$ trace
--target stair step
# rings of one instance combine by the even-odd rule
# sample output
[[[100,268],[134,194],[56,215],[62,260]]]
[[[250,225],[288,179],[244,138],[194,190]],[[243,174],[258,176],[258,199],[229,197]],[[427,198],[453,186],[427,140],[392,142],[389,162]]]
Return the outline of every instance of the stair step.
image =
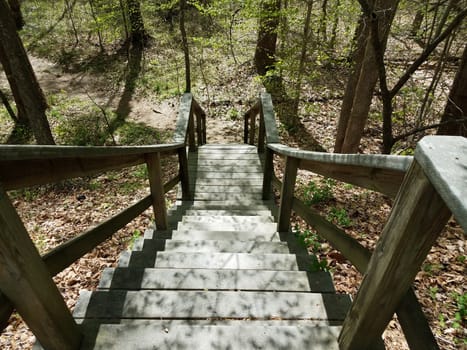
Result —
[[[247,324],[240,326],[176,326],[165,328],[145,326],[137,327],[129,327],[125,325],[101,325],[95,342],[92,346],[93,349],[149,349],[172,350],[201,349],[206,350],[231,349],[290,349],[335,350],[339,349],[337,340],[341,327],[333,326],[323,326],[319,327],[307,326],[254,326]]]
[[[343,320],[351,302],[349,296],[338,294],[327,294],[300,292],[261,292],[227,291],[165,291],[143,290],[137,291],[109,290],[107,291],[82,291],[73,313],[75,318],[100,318],[104,319],[115,318],[155,318],[159,319],[170,318],[179,318],[196,319],[200,318],[259,319],[302,319],[325,320]]]
[[[201,230],[224,231],[253,231],[257,233],[272,233],[276,232],[277,228],[277,224],[273,222],[248,222],[242,223],[228,222],[226,223],[218,221],[210,222],[200,221],[202,222],[194,222],[191,221],[187,222],[179,222],[177,229],[178,231]]]
[[[231,154],[233,153],[223,155],[220,153],[212,153],[202,153],[195,157],[189,159],[189,162],[208,165],[215,165],[229,163],[235,163],[241,166],[255,164],[253,165],[261,164],[261,161],[257,154],[251,153]]]
[[[239,269],[262,270],[288,271],[309,270],[311,267],[311,260],[309,256],[301,256],[293,254],[270,254],[244,253],[182,252],[158,252],[154,267],[163,268],[186,268]]]
[[[211,193],[217,192],[228,193],[249,193],[262,194],[262,184],[256,185],[246,185],[248,186],[242,185],[206,185],[194,184],[189,187],[192,192],[202,193],[200,192]]]
[[[232,178],[228,179],[224,178],[215,178],[217,179],[212,178],[196,179],[191,181],[191,185],[200,186],[198,185],[207,186],[211,185],[216,186],[262,186],[263,182],[261,177],[257,176],[256,178]]]
[[[145,239],[138,239],[135,243],[132,250],[135,252],[138,251],[157,251],[180,252],[216,252],[251,253],[266,253],[289,254],[288,246],[286,242],[249,241],[229,240],[194,240],[156,239],[149,238]]]
[[[288,254],[289,252],[286,242],[249,241],[227,240],[193,240],[189,241],[181,240],[167,240],[165,247],[165,251],[172,252],[202,252],[249,253],[265,253]]]
[[[280,271],[246,270],[205,269],[187,268],[183,269],[161,268],[108,268],[103,271],[98,289],[125,289],[129,290],[150,289],[206,290],[283,291],[316,292],[334,292],[331,276],[326,272],[319,272],[309,273],[302,271]]]
[[[199,167],[203,167],[208,168],[208,171],[216,171],[222,169],[222,171],[226,171],[230,170],[239,171],[245,170],[247,173],[246,169],[250,168],[256,171],[262,172],[263,168],[260,161],[257,156],[256,159],[211,159],[209,158],[192,160],[188,162],[188,167],[196,169],[199,169]]]
[[[205,216],[185,216],[181,219],[183,223],[193,223],[195,222],[213,224],[231,224],[260,223],[274,223],[274,217],[270,216],[264,216],[246,215],[242,216],[226,215],[207,215]]]
[[[189,201],[183,202],[179,200],[176,203],[176,205],[187,209],[210,209],[245,210],[269,210],[276,205],[273,201],[264,201],[260,199],[248,199],[241,202],[234,200],[199,200]]]
[[[240,172],[223,172],[201,171],[196,171],[196,175],[193,170],[190,174],[190,182],[194,182],[198,179],[234,179],[238,178],[243,180],[246,179],[251,179],[255,180],[262,179],[263,175],[262,171],[258,172],[244,172],[246,171]]]
[[[233,164],[219,165],[206,165],[202,164],[192,165],[189,164],[189,171],[205,172],[222,173],[222,174],[227,173],[231,174],[242,173],[256,173],[263,174],[263,170],[260,164],[252,166],[240,165]]]
[[[199,210],[186,210],[184,213],[185,216],[208,216],[210,215],[217,216],[271,216],[271,210],[233,210],[235,209],[229,210],[205,210],[201,209]]]
[[[277,232],[263,232],[241,231],[217,231],[195,230],[186,230],[180,231],[176,230],[172,232],[171,238],[178,240],[230,240],[249,241],[247,240],[255,241],[259,241],[280,242],[280,237]],[[154,231],[154,237],[158,239],[158,231]]]

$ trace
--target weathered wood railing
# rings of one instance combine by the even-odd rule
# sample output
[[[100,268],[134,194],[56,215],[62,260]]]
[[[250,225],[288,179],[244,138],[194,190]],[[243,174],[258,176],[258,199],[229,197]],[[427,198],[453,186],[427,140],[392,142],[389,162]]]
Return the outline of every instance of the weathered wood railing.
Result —
[[[377,155],[354,155],[332,154],[304,151],[281,145],[275,124],[275,119],[270,94],[262,94],[258,103],[245,114],[244,142],[254,144],[255,134],[255,116],[259,114],[258,151],[265,150],[263,198],[268,200],[273,185],[280,193],[278,232],[289,231],[291,211],[300,216],[347,258],[365,277],[344,323],[339,340],[341,349],[372,349],[396,311],[410,349],[439,349],[436,341],[411,286],[414,279],[435,240],[453,213],[463,228],[467,230],[467,187],[465,183],[467,176],[467,140],[462,138],[428,137],[419,142],[414,158],[408,157]],[[294,196],[294,189],[298,169],[302,169],[383,193],[395,199],[394,207],[374,251],[371,252],[339,228],[325,219]],[[286,164],[282,183],[273,173],[273,155],[285,157]]]
[[[183,199],[190,199],[186,145],[191,150],[196,149],[195,134],[199,145],[206,142],[205,114],[190,94],[183,94],[173,143],[153,146],[111,147],[37,146],[0,146],[0,324],[2,331],[15,307],[45,349],[79,349],[81,334],[52,278],[71,264],[105,240],[152,205],[157,229],[167,229],[167,213],[164,194],[181,181]],[[144,163],[147,165],[151,194],[104,222],[40,256],[15,209],[9,199],[6,191],[36,185],[51,183],[70,178],[93,175],[111,170],[116,170]],[[162,179],[161,158],[178,154],[179,174],[163,185]]]

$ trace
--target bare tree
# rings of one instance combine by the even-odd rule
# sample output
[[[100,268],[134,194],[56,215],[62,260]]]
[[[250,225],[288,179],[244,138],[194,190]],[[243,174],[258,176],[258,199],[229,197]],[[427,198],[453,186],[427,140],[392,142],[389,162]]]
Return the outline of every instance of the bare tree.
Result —
[[[441,122],[442,125],[439,128],[437,133],[441,135],[457,135],[467,137],[467,44],[464,48],[461,62],[452,86]]]
[[[275,60],[278,29],[280,22],[280,16],[281,0],[263,0],[261,3],[261,9],[258,35],[254,59],[256,69],[259,75],[263,76],[274,66]]]
[[[375,58],[375,53],[371,37],[377,38],[384,53],[389,32],[399,1],[400,0],[380,0],[369,3],[360,0],[364,13],[370,12],[372,16],[376,16],[379,24],[377,33],[372,33],[368,28],[367,24],[371,18],[366,15],[362,17],[358,31],[357,47],[355,55],[354,70],[348,82],[344,98],[338,126],[334,151],[340,153],[356,153],[366,124],[374,91],[378,78],[378,64]],[[363,8],[366,5],[368,9]]]
[[[54,144],[54,142],[45,112],[47,108],[47,104],[45,98],[36,78],[21,40],[16,30],[16,26],[8,4],[5,0],[0,0],[0,61],[5,69],[5,71],[10,73],[8,78],[19,110],[25,115],[38,144]]]

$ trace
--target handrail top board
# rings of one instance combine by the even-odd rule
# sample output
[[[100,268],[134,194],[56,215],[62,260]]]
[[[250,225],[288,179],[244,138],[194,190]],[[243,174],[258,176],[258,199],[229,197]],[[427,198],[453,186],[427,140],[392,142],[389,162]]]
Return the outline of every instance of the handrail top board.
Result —
[[[167,152],[173,151],[185,146],[184,143],[169,143],[167,144],[136,146],[69,146],[47,145],[0,145],[0,161],[14,161],[19,160],[64,158],[85,157],[89,158],[100,157],[136,155],[141,155],[150,153]]]
[[[466,233],[467,231],[467,139],[462,137],[444,136],[426,136],[419,142],[415,152],[415,158],[422,168],[432,184],[443,199]]]
[[[278,154],[284,156],[293,157],[298,159],[314,161],[324,163],[375,168],[392,170],[406,172],[413,160],[412,156],[379,155],[363,154],[342,154],[308,151],[295,148],[276,143],[271,143],[266,146]]]

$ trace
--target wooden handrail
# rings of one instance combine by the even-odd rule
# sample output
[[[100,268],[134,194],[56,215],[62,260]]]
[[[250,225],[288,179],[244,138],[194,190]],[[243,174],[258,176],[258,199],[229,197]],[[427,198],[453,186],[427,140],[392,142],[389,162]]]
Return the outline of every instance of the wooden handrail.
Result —
[[[150,206],[153,206],[157,229],[167,229],[168,225],[164,194],[180,182],[182,186],[182,199],[191,199],[186,151],[187,139],[190,150],[196,149],[194,116],[197,117],[196,132],[199,145],[206,143],[206,115],[190,94],[184,94],[182,100],[173,143],[169,144],[145,146],[103,147],[49,146],[0,146],[0,247],[0,261],[6,259],[5,265],[19,271],[24,269],[24,291],[15,294],[15,284],[11,280],[11,274],[0,274],[0,288],[8,297],[0,292],[0,329],[4,328],[13,309],[12,302],[26,321],[42,345],[51,348],[77,349],[81,336],[79,331],[50,276],[58,273],[112,235]],[[151,194],[106,221],[57,247],[42,257],[39,256],[20,219],[8,198],[5,191],[77,177],[91,175],[105,171],[123,168],[143,163],[147,163]],[[164,185],[162,183],[160,158],[178,153],[179,174]],[[23,243],[21,248],[15,248],[15,243],[21,239]],[[28,266],[34,266],[37,273],[31,275]],[[10,252],[18,251],[17,256]],[[53,310],[48,309],[48,302]]]
[[[432,189],[435,186],[453,213],[462,220],[467,218],[466,187],[462,185],[462,178],[454,175],[465,170],[467,147],[465,139],[459,138],[456,145],[448,144],[444,150],[439,144],[430,145],[431,149],[442,149],[434,156],[427,156],[423,150],[416,151],[415,162],[413,157],[374,155],[354,155],[332,154],[305,151],[281,145],[275,132],[275,121],[269,94],[262,94],[260,101],[262,110],[260,124],[264,125],[265,141],[267,145],[264,167],[263,192],[263,199],[268,199],[272,186],[280,186],[281,196],[278,225],[278,231],[288,231],[290,226],[290,215],[292,210],[302,217],[356,266],[366,276],[344,325],[339,341],[341,349],[358,349],[367,348],[379,338],[393,314],[397,312],[404,333],[411,349],[438,349],[438,346],[411,286],[414,277],[433,242],[446,223],[450,212],[442,202],[435,200],[439,216],[428,209],[430,199],[438,193]],[[427,210],[425,216],[431,220],[415,224],[410,220],[403,226],[393,224],[401,217],[407,216],[397,198],[392,214],[393,222],[389,221],[373,255],[356,241],[334,225],[312,211],[294,197],[295,180],[298,169],[308,170],[329,177],[383,193],[391,197],[404,198],[416,197],[419,191],[424,200],[417,202],[421,210]],[[407,182],[407,170],[418,166],[423,165],[431,181],[424,180],[425,175],[418,171],[412,177],[428,184],[422,189],[413,191],[413,184],[405,185],[404,189],[400,190],[402,184]],[[273,174],[273,158],[275,154],[286,158],[286,167],[282,185]],[[256,105],[245,116],[245,127],[251,126],[253,117],[258,114]],[[393,272],[408,270],[402,284],[398,284],[398,278]],[[391,290],[391,303],[385,302],[384,312],[381,313],[380,300],[388,297],[388,290]],[[448,153],[457,150],[456,157],[451,157],[447,163],[439,153]],[[448,164],[457,163],[457,170],[439,173],[448,168]],[[401,243],[394,251],[393,237],[397,237]],[[385,256],[388,262],[385,266],[381,267],[381,253]],[[399,249],[414,250],[402,255]],[[257,142],[262,142],[261,129]],[[245,142],[248,138],[248,131],[245,131]],[[403,267],[398,259],[406,261]],[[413,211],[412,216],[421,216]],[[412,243],[408,245],[403,239]],[[370,302],[366,299],[371,295]]]
[[[196,132],[198,146],[202,145],[206,143],[206,114],[194,98],[191,93],[184,93],[181,98],[174,136],[174,142],[179,143],[188,143],[190,151],[196,151],[195,134]],[[196,117],[196,124],[194,118],[194,117]],[[195,123],[196,125],[196,131],[195,128]]]
[[[321,152],[306,151],[293,148],[283,145],[274,143],[267,145],[269,149],[279,156],[297,159],[299,160],[298,168],[308,170],[324,176],[332,178],[382,193],[394,198],[398,191],[406,172],[414,157],[404,156],[400,156],[352,154],[332,154]]]

